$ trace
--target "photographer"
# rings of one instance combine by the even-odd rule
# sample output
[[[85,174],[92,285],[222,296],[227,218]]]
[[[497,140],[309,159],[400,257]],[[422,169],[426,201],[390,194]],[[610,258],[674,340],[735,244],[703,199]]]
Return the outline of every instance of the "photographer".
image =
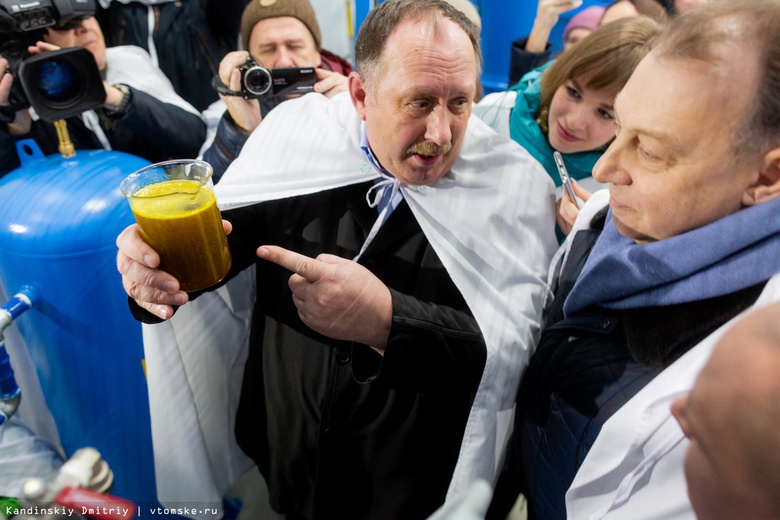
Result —
[[[129,46],[106,48],[101,29],[93,16],[82,21],[29,34],[33,38],[40,36],[42,40],[27,49],[31,54],[78,46],[84,47],[92,53],[104,79],[106,98],[102,106],[67,119],[69,133],[76,149],[111,149],[129,153],[154,162],[175,158],[196,156],[205,137],[206,126],[198,111],[178,96],[163,73],[153,65],[147,53],[140,48]],[[33,137],[45,155],[57,153],[58,137],[53,124],[39,120],[33,111],[26,109],[17,111],[12,121],[8,121],[9,96],[14,78],[10,73],[8,60],[0,56],[0,108],[5,107],[5,124],[0,132],[0,176],[14,169],[20,165],[15,149],[15,141]]]
[[[317,80],[313,90],[328,97],[347,90],[347,75],[353,70],[345,60],[321,48],[321,38],[319,26],[314,12],[308,0],[280,0],[266,7],[260,2],[251,2],[244,11],[241,21],[241,31],[244,50],[228,53],[219,65],[219,78],[228,89],[237,92],[242,90],[240,66],[246,63],[249,55],[259,64],[270,70],[286,67],[317,67]],[[203,159],[210,163],[214,169],[213,180],[217,182],[244,145],[249,135],[272,109],[287,98],[283,97],[269,97],[254,99],[220,94],[221,101],[214,104],[206,113],[222,113],[214,140],[203,155]]]

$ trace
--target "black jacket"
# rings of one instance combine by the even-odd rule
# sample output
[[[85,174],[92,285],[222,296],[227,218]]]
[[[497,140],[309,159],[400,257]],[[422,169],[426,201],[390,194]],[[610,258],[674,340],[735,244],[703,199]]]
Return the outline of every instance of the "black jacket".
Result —
[[[508,85],[511,87],[519,82],[525,74],[547,63],[552,58],[552,45],[548,42],[544,51],[539,53],[526,51],[525,48],[528,38],[527,36],[511,42],[510,53],[509,78]]]
[[[226,211],[223,216],[234,224],[229,240],[234,263],[229,277],[257,261],[257,298],[236,426],[239,445],[253,459],[268,482],[272,507],[280,512],[309,519],[426,519],[444,500],[457,459],[467,417],[484,368],[486,349],[481,333],[461,295],[422,232],[405,201],[399,204],[359,261],[390,287],[393,305],[393,322],[384,358],[365,345],[327,339],[304,325],[298,316],[287,283],[291,273],[271,263],[256,260],[255,249],[262,244],[275,244],[312,257],[325,252],[352,259],[358,252],[378,214],[364,202],[370,182],[323,192]]]
[[[170,80],[179,95],[200,111],[204,110],[219,97],[211,85],[211,79],[217,74],[220,61],[227,53],[237,49],[241,15],[249,0],[182,0],[158,4],[151,7],[155,20],[153,39],[159,61],[159,67]],[[98,8],[96,15],[105,36],[107,46],[135,45],[149,51],[148,45],[149,7],[139,2],[124,3],[112,2],[107,9]]]
[[[113,149],[141,157],[153,163],[176,158],[192,158],[197,156],[206,134],[206,125],[199,115],[187,111],[177,106],[165,103],[142,91],[130,87],[132,100],[125,114],[120,118],[111,118],[101,108],[97,110],[101,126]],[[58,153],[58,136],[53,124],[39,120],[33,122],[30,133],[14,137],[5,132],[0,132],[0,176],[20,166],[19,158],[16,152],[16,140],[34,138],[44,155]],[[83,122],[79,116],[66,118],[68,133],[76,149],[102,149],[103,146],[97,137]]]

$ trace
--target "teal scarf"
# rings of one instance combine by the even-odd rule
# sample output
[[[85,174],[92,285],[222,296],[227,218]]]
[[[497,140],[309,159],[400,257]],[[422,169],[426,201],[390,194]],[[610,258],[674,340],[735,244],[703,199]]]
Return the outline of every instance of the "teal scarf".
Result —
[[[561,180],[553,156],[554,149],[550,145],[546,135],[542,132],[535,120],[538,113],[541,101],[541,90],[540,81],[543,71],[553,62],[549,62],[541,67],[527,73],[519,83],[509,89],[518,92],[515,105],[511,112],[509,121],[511,138],[518,143],[540,162],[553,180],[556,186],[561,186]],[[575,179],[590,177],[594,165],[601,155],[601,151],[591,151],[563,155],[569,175]]]

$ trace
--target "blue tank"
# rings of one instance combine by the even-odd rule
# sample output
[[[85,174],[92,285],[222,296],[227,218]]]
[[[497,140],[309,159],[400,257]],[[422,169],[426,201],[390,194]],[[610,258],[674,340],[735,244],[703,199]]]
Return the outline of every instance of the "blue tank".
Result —
[[[44,157],[33,140],[20,142],[19,153],[23,165],[0,179],[0,284],[8,296],[24,285],[32,286],[39,296],[37,305],[16,321],[37,372],[48,408],[51,412],[67,457],[84,445],[98,448],[114,473],[115,481],[111,493],[143,505],[156,503],[154,468],[141,325],[132,318],[116,266],[116,236],[135,219],[118,187],[124,176],[150,163],[144,159],[114,151],[80,151],[69,160],[57,155]]]

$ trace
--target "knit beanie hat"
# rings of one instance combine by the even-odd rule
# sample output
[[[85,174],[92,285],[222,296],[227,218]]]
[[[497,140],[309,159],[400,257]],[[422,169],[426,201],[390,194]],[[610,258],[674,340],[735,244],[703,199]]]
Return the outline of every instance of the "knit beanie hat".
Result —
[[[243,12],[241,23],[241,35],[244,50],[248,50],[250,36],[253,28],[258,22],[269,18],[289,16],[298,19],[308,28],[312,35],[317,49],[321,49],[321,34],[314,10],[308,0],[251,0]]]
[[[598,6],[591,6],[581,11],[572,17],[565,27],[563,37],[565,39],[570,31],[576,28],[584,28],[592,30],[596,29],[598,26],[605,8]]]

